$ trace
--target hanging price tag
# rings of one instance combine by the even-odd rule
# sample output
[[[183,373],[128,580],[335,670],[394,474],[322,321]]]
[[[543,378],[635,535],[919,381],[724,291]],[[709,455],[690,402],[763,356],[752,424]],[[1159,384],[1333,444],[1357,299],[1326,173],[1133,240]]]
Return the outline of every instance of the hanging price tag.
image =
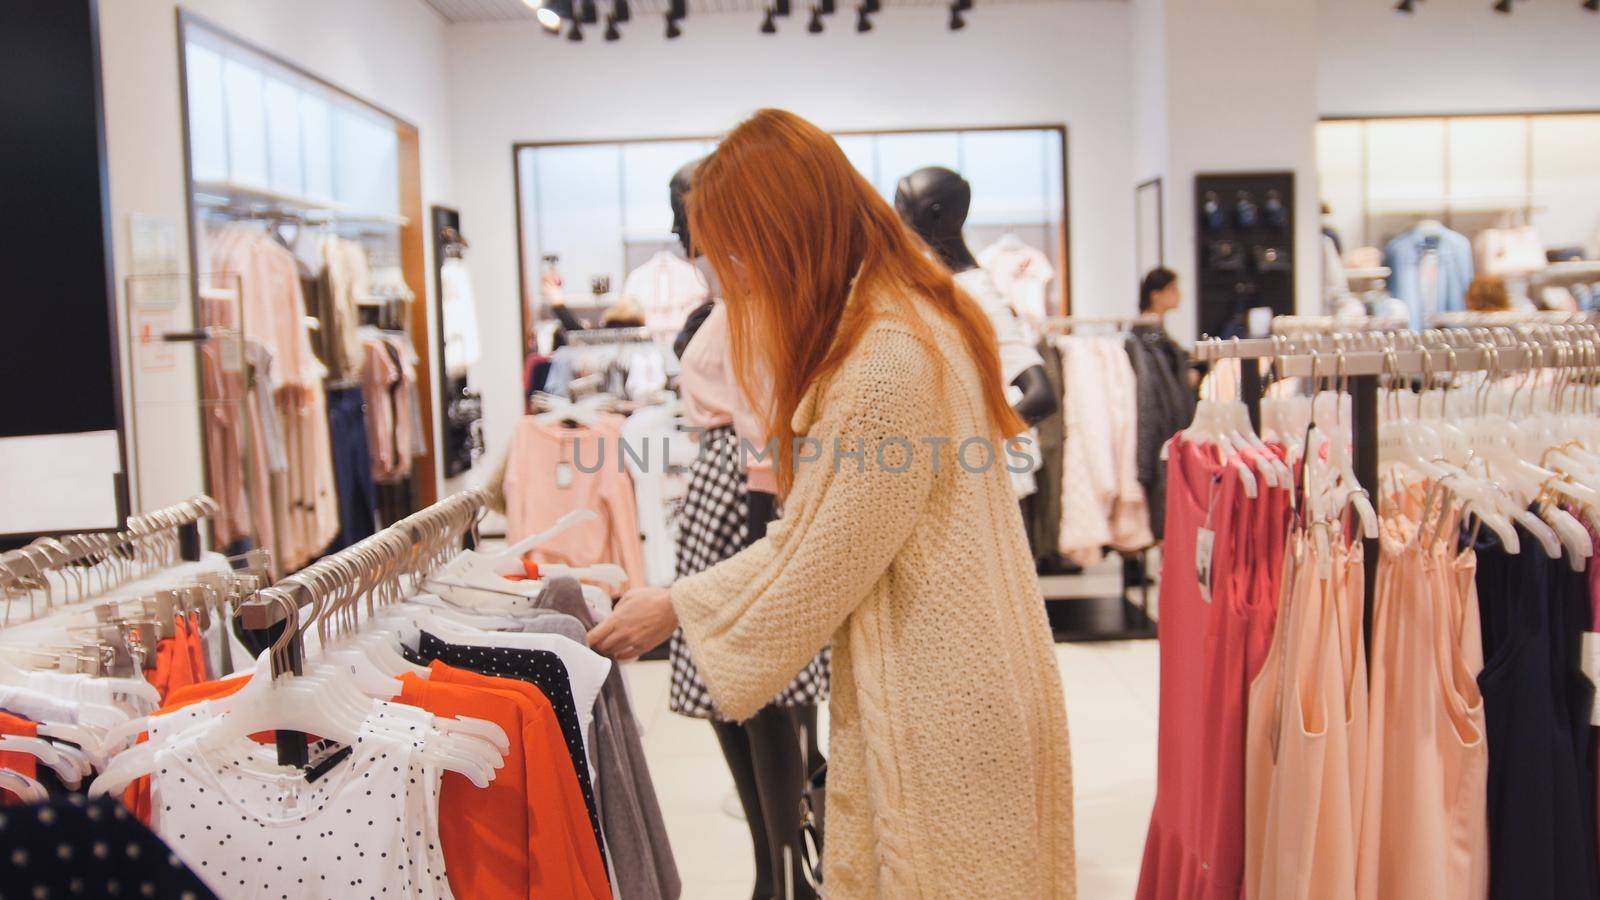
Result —
[[[1200,592],[1203,599],[1209,603],[1212,598],[1212,569],[1215,533],[1209,528],[1200,528],[1197,533],[1195,552],[1196,573]]]
[[[568,488],[572,485],[573,479],[572,465],[564,462],[557,464],[555,472],[555,483],[557,488],[564,489]]]

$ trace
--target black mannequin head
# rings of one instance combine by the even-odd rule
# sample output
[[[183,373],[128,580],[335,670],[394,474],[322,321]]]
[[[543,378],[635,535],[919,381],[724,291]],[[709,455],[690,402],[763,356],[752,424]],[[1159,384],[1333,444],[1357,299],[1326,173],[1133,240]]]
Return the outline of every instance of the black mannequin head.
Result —
[[[703,160],[697,159],[684,165],[673,175],[669,183],[670,201],[673,213],[673,222],[672,231],[678,238],[686,254],[692,259],[695,254],[692,245],[685,204],[685,198],[691,186],[695,171]]]
[[[962,231],[970,207],[971,191],[969,183],[956,172],[942,167],[924,167],[902,178],[896,187],[895,206],[902,220],[922,237],[951,271],[960,272],[977,267],[977,262],[965,243]]]

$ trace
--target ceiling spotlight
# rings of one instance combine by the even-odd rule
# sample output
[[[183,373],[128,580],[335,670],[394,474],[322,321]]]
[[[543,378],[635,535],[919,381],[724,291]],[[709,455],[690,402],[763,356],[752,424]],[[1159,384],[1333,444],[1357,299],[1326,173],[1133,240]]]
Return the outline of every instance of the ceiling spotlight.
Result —
[[[541,7],[536,12],[536,17],[540,25],[548,32],[552,34],[559,33],[562,22],[561,17],[553,10],[547,7]]]
[[[666,18],[666,28],[665,35],[667,39],[675,39],[681,36],[682,32],[678,25],[678,20],[669,14]]]
[[[617,23],[628,23],[631,19],[631,9],[628,0],[615,0],[613,7],[613,12],[610,18]]]
[[[567,34],[567,39],[571,42],[580,42],[584,39],[579,22],[575,18],[572,22]]]
[[[836,0],[820,0],[818,7],[823,15],[833,15],[836,11]]]
[[[974,5],[973,0],[954,0],[954,7],[959,11],[964,12],[972,10]]]
[[[1600,0],[1584,0],[1586,1],[1582,4],[1583,8],[1591,12],[1595,12],[1600,13]]]
[[[1495,12],[1503,14],[1510,14],[1513,10],[1513,0],[1498,0],[1493,4],[1492,8]]]
[[[1401,0],[1395,7],[1396,12],[1407,14],[1411,14],[1415,12],[1415,0]]]
[[[881,9],[881,0],[863,0],[857,8],[869,14],[877,14]]]
[[[620,32],[616,26],[616,18],[612,15],[607,15],[606,20],[606,27],[604,33],[604,40],[610,42],[619,40],[621,36]]]
[[[961,0],[957,0],[950,5],[950,17],[948,25],[949,30],[955,31],[963,29],[966,24],[961,15]]]
[[[866,4],[864,3],[857,7],[858,16],[855,30],[859,33],[863,33],[871,31],[873,26],[869,18],[869,13]]]
[[[679,20],[685,19],[688,15],[687,0],[669,0],[667,15],[671,18]]]
[[[807,31],[812,34],[818,34],[823,32],[824,28],[821,17],[821,9],[814,5],[810,7],[811,11],[810,20],[807,27]]]
[[[775,15],[779,17],[787,17],[791,15],[792,9],[791,0],[774,0],[772,7]]]
[[[577,11],[576,20],[587,25],[596,24],[599,20],[597,8],[597,3],[593,0],[581,0],[578,6]]]
[[[773,34],[777,33],[775,21],[775,11],[773,7],[769,6],[765,8],[764,17],[760,29],[761,34]]]

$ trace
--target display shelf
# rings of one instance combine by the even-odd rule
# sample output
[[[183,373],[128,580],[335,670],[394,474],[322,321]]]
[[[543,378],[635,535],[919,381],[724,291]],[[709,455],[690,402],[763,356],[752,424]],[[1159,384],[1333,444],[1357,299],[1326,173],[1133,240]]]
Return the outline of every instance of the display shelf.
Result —
[[[194,196],[197,204],[209,206],[223,206],[242,201],[276,205],[301,211],[332,221],[349,221],[370,222],[403,227],[411,223],[407,217],[384,213],[364,212],[334,201],[317,199],[229,181],[198,181],[194,181]]]

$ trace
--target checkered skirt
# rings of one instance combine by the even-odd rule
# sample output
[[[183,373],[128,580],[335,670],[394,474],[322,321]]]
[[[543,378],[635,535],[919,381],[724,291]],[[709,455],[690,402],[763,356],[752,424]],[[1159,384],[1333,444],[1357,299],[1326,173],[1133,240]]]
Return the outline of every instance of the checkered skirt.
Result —
[[[702,571],[734,555],[748,543],[748,510],[746,480],[738,454],[738,440],[730,426],[706,430],[701,436],[701,452],[689,469],[689,477],[678,524],[677,576],[681,578]],[[689,654],[680,629],[673,634],[668,648],[671,667],[669,707],[672,711],[689,717],[725,719],[715,710],[712,699]],[[831,648],[825,647],[772,702],[782,706],[814,705],[827,698],[830,684]]]

